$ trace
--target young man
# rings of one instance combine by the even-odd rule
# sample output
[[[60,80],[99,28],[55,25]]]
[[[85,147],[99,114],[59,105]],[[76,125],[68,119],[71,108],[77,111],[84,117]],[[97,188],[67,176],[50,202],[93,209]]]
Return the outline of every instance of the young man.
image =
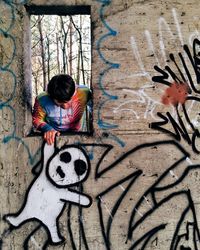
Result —
[[[60,132],[69,131],[81,131],[81,119],[83,115],[87,103],[91,97],[91,93],[88,87],[84,85],[75,85],[73,79],[69,75],[61,74],[55,76],[50,80],[48,84],[47,91],[42,93],[36,97],[32,115],[33,123],[34,127],[44,133],[44,140],[49,144],[53,143],[56,135],[60,136]]]

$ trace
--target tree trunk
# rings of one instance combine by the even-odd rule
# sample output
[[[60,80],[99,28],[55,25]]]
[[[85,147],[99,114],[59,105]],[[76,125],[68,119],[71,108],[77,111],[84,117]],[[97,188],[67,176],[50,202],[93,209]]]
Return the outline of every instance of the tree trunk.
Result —
[[[41,16],[39,14],[38,19],[38,27],[40,38],[40,43],[41,53],[42,63],[43,79],[43,89],[46,90],[47,84],[46,77],[46,73],[45,58],[44,40],[42,28]]]
[[[73,33],[72,26],[72,19],[70,16],[69,31],[69,73],[71,77],[73,72],[72,65],[72,31]]]
[[[59,40],[58,33],[56,33],[56,42],[57,56],[57,62],[58,72],[60,75],[61,70],[60,72],[60,60],[59,55],[60,57],[59,48]]]
[[[50,80],[50,62],[51,58],[50,51],[50,42],[48,37],[46,38],[47,40],[47,69],[48,83]]]
[[[83,55],[82,46],[82,36],[80,31],[75,24],[72,17],[70,15],[70,18],[71,22],[78,33],[79,37],[79,48],[80,52],[79,50],[81,62],[81,67],[83,82],[84,86],[86,83],[85,78],[84,63]],[[81,25],[80,26],[82,29]]]

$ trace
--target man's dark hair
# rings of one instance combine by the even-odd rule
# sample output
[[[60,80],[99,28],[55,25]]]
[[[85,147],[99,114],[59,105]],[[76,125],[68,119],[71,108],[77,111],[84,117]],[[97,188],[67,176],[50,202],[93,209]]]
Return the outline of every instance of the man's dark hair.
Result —
[[[64,74],[58,74],[60,75],[55,75],[49,82],[48,84],[47,91],[49,95],[52,99],[56,99],[58,101],[62,102],[69,101],[73,95],[75,91],[75,85],[74,81],[71,76]]]

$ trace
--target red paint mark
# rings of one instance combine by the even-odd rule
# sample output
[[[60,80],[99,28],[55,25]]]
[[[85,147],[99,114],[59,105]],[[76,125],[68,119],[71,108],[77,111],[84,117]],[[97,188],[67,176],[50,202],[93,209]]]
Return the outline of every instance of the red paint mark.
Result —
[[[186,101],[186,98],[188,94],[188,90],[189,90],[187,85],[183,83],[179,83],[173,82],[170,87],[167,88],[163,96],[162,97],[162,103],[166,105],[168,105],[172,104],[173,106],[177,106],[179,103],[182,104]]]

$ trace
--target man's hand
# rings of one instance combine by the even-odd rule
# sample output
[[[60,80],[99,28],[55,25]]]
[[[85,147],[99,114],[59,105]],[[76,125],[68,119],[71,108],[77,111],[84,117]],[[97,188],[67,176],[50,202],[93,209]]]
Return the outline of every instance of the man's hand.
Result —
[[[59,132],[55,130],[50,130],[44,133],[44,139],[47,143],[49,145],[53,144],[55,140],[55,137],[60,135],[60,132]]]

